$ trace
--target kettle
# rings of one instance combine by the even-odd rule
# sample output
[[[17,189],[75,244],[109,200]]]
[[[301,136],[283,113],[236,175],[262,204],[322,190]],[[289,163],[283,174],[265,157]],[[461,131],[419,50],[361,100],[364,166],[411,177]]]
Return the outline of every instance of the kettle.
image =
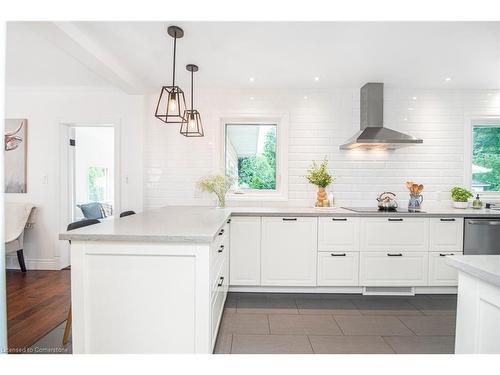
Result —
[[[397,209],[398,205],[396,201],[396,194],[395,194],[391,192],[384,192],[377,197],[378,205],[379,210],[393,210],[393,211]]]

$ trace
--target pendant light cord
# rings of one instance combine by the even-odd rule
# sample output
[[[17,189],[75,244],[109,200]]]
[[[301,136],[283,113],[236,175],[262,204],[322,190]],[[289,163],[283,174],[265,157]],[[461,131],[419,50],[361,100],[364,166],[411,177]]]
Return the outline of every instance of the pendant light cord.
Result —
[[[194,72],[195,71],[191,70],[191,112],[193,115],[193,101],[194,101],[193,99],[194,95],[193,86],[194,76]]]
[[[174,39],[174,46],[173,63],[173,71],[172,86],[175,86],[175,77],[176,59],[176,44],[177,34],[175,34]]]

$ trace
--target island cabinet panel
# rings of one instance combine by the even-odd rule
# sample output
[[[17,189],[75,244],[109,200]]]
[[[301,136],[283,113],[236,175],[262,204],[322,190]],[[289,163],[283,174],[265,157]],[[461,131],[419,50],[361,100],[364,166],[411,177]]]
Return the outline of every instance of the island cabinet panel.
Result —
[[[265,286],[316,286],[317,238],[317,218],[313,217],[262,217],[262,224],[261,278],[261,284]]]
[[[234,217],[231,219],[230,242],[231,253],[230,256],[230,285],[241,286],[245,285],[252,286],[256,286],[260,285],[261,253],[261,217]]]
[[[359,273],[359,252],[318,252],[317,283],[318,286],[359,286],[359,281],[358,275]]]
[[[359,241],[360,229],[359,227],[360,219],[352,217],[320,217],[318,221],[318,250],[330,252],[335,251],[346,252],[359,251]]]
[[[458,273],[455,268],[451,267],[446,264],[445,258],[448,256],[462,255],[462,252],[444,252],[440,253],[432,252],[429,255],[429,286],[457,286],[458,282]]]
[[[429,249],[429,218],[388,217],[384,218],[363,218],[361,221],[361,240],[360,251],[392,251],[405,252],[412,251],[427,252]]]
[[[464,222],[463,218],[430,218],[430,251],[436,252],[455,251],[463,251],[463,236]]]
[[[360,285],[365,286],[428,286],[428,252],[412,252],[361,252],[360,257]]]

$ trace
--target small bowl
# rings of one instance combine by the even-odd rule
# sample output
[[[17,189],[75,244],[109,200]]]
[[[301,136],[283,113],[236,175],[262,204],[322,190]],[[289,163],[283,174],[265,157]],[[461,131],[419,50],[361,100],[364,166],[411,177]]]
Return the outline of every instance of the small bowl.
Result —
[[[469,206],[469,202],[457,202],[453,201],[452,204],[454,208],[463,209],[467,209]]]

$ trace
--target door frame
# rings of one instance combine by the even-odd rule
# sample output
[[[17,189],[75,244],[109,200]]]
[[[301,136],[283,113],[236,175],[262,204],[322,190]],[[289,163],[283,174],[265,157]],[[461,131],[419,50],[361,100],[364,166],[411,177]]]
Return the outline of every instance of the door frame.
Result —
[[[59,194],[60,198],[59,205],[59,224],[60,232],[65,232],[68,224],[72,217],[72,209],[70,202],[73,186],[69,182],[71,165],[74,161],[74,155],[70,154],[69,141],[71,138],[71,129],[77,127],[114,127],[114,197],[113,216],[117,213],[121,212],[121,192],[122,188],[121,183],[121,119],[105,119],[107,120],[77,121],[76,120],[68,121],[60,120],[59,143],[59,155],[60,189]],[[59,268],[67,267],[70,263],[69,244],[65,241],[59,241]]]

